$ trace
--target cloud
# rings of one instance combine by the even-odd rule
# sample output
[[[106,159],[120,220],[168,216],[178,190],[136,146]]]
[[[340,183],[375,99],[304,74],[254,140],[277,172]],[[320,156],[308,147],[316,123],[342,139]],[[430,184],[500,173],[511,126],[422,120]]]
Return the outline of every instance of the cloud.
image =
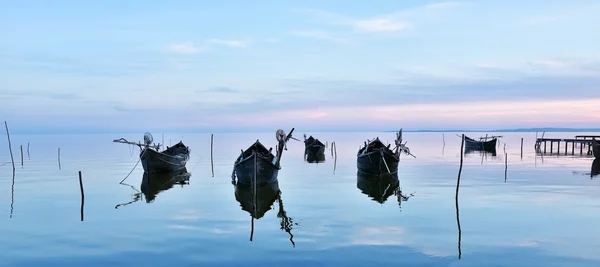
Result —
[[[542,16],[538,17],[535,17],[527,19],[526,22],[528,24],[534,25],[538,24],[542,24],[554,22],[557,22],[561,20],[562,19],[558,17],[546,16]]]
[[[458,6],[465,5],[465,3],[461,2],[437,2],[439,3],[434,3],[428,4],[424,6],[425,8],[434,9],[439,9],[450,8]]]
[[[408,23],[400,21],[394,21],[389,19],[379,18],[375,18],[377,19],[363,20],[355,21],[354,26],[356,29],[371,32],[387,32],[400,31],[406,29],[408,25]]]
[[[201,51],[200,47],[197,46],[191,43],[182,43],[178,44],[172,44],[167,47],[167,50],[173,53],[180,54],[190,55],[199,53]]]
[[[240,91],[236,89],[234,89],[230,87],[212,87],[214,88],[204,89],[200,89],[195,91],[198,93],[210,92],[221,93],[239,93]]]
[[[213,38],[208,40],[207,41],[207,42],[220,45],[231,47],[236,47],[241,48],[246,46],[246,44],[244,41],[238,40],[226,40]]]
[[[343,38],[337,37],[332,34],[326,32],[315,30],[303,30],[305,31],[299,30],[301,31],[293,31],[289,34],[296,36],[312,38],[322,40],[345,44],[349,41]]]
[[[389,33],[405,31],[411,27],[438,15],[442,14],[441,11],[465,4],[461,2],[441,2],[400,10],[392,13],[375,16],[368,18],[360,18],[347,16],[330,12],[324,10],[306,9],[299,10],[303,13],[323,23],[345,27],[357,31],[365,33]]]

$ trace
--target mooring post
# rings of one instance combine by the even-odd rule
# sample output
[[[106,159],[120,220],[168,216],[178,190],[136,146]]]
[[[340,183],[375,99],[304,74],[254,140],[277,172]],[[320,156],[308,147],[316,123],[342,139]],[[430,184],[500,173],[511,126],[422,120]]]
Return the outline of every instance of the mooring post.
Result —
[[[456,186],[455,197],[455,203],[456,213],[458,232],[458,258],[461,259],[461,229],[459,217],[459,194],[460,178],[462,170],[463,165],[464,147],[465,136],[466,135],[462,134],[461,149],[461,153],[459,169]]]
[[[213,134],[211,134],[211,145],[210,149],[211,155],[211,167],[212,177],[214,177],[214,171],[213,154]]]
[[[9,150],[11,158],[12,165],[13,171],[14,173],[15,171],[15,167],[13,155],[12,150],[10,138],[9,132],[6,120],[5,122],[5,125],[8,141]]]
[[[23,147],[24,146],[20,145],[20,149],[21,161],[21,166],[23,169]]]
[[[30,144],[28,141],[27,148],[28,159],[30,159]]]
[[[521,138],[521,148],[520,146],[521,150],[521,160],[523,157],[523,138]]]
[[[79,181],[81,196],[81,204],[80,213],[81,221],[84,221],[84,191],[82,179],[82,173],[83,172],[79,171]]]
[[[60,146],[58,149],[58,162],[59,170],[61,170],[60,155]]]

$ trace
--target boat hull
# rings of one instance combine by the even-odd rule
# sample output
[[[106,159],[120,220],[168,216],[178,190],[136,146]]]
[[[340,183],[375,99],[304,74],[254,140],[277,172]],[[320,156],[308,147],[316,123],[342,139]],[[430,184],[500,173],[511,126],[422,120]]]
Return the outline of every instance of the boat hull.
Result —
[[[309,163],[321,163],[325,161],[325,155],[324,151],[320,152],[317,149],[317,151],[305,149],[305,160]]]
[[[600,158],[600,143],[596,142],[598,141],[593,141],[591,145],[592,145],[592,152],[595,158],[598,159]]]
[[[363,154],[359,152],[357,156],[357,165],[358,171],[364,174],[371,175],[376,175],[393,174],[397,173],[398,169],[399,161],[399,154],[392,154],[392,152],[384,148],[380,148]]]
[[[486,141],[477,141],[470,138],[465,137],[465,148],[467,148],[471,150],[478,150],[493,151],[495,152],[497,144],[497,138],[493,138],[492,140]]]
[[[185,169],[187,161],[189,160],[189,152],[172,155],[168,155],[154,150],[152,149],[146,148],[141,151],[140,158],[144,171],[149,173],[162,172],[175,172],[180,171]]]
[[[310,145],[305,147],[305,154],[309,154],[307,153],[314,154],[324,154],[325,150],[325,146],[323,145]]]
[[[246,184],[252,184],[255,180],[258,185],[262,185],[273,182],[277,180],[279,168],[277,167],[271,162],[259,156],[255,152],[251,156],[239,161],[235,165],[235,172],[237,179],[237,183]],[[256,179],[253,178],[256,173]],[[256,164],[254,163],[256,158]]]
[[[591,177],[592,177],[600,175],[600,158],[597,158],[593,160],[591,168]]]

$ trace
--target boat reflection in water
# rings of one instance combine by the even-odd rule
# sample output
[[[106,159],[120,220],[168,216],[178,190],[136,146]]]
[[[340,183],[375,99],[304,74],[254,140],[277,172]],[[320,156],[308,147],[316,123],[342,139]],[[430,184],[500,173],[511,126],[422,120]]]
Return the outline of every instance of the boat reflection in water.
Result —
[[[187,171],[186,167],[185,169],[176,172],[164,173],[152,173],[144,172],[144,173],[141,185],[141,190],[146,200],[146,203],[150,203],[154,201],[157,195],[161,192],[172,188],[176,183],[182,186],[189,184],[189,180],[192,174]]]
[[[279,189],[279,185],[277,180],[266,184],[261,184],[255,187],[251,184],[239,183],[234,184],[236,200],[240,203],[241,209],[247,212],[251,215],[251,228],[250,241],[253,241],[254,229],[254,220],[257,220],[261,218],[271,209],[275,202],[278,202],[278,210],[277,217],[280,218],[280,229],[288,233],[290,237],[290,241],[295,248],[295,245],[291,231],[294,225],[298,223],[293,223],[293,219],[287,216],[285,209],[284,211],[283,203],[281,199],[281,192]]]
[[[399,207],[401,207],[401,203],[408,200],[413,194],[407,196],[403,195],[401,190],[400,185],[399,179],[397,173],[391,174],[373,175],[361,173],[359,170],[357,173],[357,188],[361,190],[361,194],[362,193],[368,196],[373,200],[381,204],[385,203],[389,197],[393,195],[397,197]]]
[[[592,177],[600,175],[600,160],[599,158],[595,158],[592,163],[591,170],[591,177]]]
[[[490,148],[484,149],[476,147],[469,147],[465,146],[464,151],[465,155],[474,154],[478,154],[482,156],[487,156],[496,157],[497,155],[496,148]]]

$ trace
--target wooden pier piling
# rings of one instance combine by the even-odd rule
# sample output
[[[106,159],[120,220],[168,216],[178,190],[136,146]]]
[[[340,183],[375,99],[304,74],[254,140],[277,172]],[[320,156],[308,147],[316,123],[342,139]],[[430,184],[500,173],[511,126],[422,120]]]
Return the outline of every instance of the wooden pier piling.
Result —
[[[579,145],[579,155],[592,155],[591,144],[593,140],[600,139],[600,136],[576,136],[576,138],[541,138],[537,138],[535,148],[536,148],[536,152],[544,154],[551,154],[555,153],[554,149],[554,145],[556,142],[556,154],[561,154],[561,147],[564,143],[564,155],[569,155],[569,145],[571,148],[570,155],[575,155],[575,147]],[[548,141],[550,143],[549,152],[547,149],[547,145]],[[584,150],[585,146],[588,148]],[[543,150],[541,149],[543,144]]]

